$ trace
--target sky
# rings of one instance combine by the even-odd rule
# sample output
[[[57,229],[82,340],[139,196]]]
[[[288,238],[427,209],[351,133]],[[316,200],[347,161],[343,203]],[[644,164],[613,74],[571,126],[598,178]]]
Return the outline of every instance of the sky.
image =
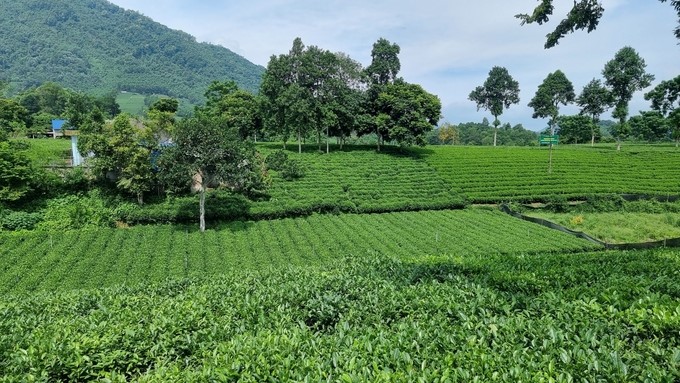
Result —
[[[520,25],[514,14],[531,12],[538,1],[479,0],[475,1],[446,0],[199,0],[108,0],[116,5],[141,13],[168,27],[189,33],[199,41],[221,45],[265,68],[271,56],[288,53],[296,36],[305,44],[336,52],[343,52],[366,66],[370,65],[372,44],[382,37],[400,46],[401,76],[408,82],[418,84],[441,99],[443,120],[455,124],[493,118],[488,111],[478,109],[467,97],[475,87],[483,84],[492,66],[504,66],[520,85],[520,103],[512,106],[500,116],[501,123],[521,124],[526,128],[537,131],[547,127],[547,119],[532,119],[532,109],[527,105],[546,76],[559,68],[573,84],[577,95],[592,78],[602,78],[601,72],[607,62],[625,45],[634,48],[647,64],[647,72],[656,76],[652,86],[636,93],[629,107],[631,115],[650,108],[643,95],[659,82],[680,75],[680,45],[672,33],[679,20],[670,4],[652,0],[602,0],[605,10],[597,30],[590,33],[579,31],[566,36],[555,48],[543,49],[545,37],[568,11],[571,0],[555,0],[554,18],[546,25]],[[578,106],[561,106],[560,114],[577,114]],[[611,118],[608,111],[601,118]]]

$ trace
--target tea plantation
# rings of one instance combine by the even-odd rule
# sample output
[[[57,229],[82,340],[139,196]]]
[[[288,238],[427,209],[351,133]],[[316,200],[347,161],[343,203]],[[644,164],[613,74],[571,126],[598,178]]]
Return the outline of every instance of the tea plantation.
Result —
[[[438,147],[428,147],[422,157],[459,191],[474,202],[521,201],[529,202],[547,200],[557,195],[565,198],[576,199],[595,194],[616,193],[662,195],[680,195],[680,177],[677,172],[680,167],[680,152],[674,148],[657,148],[645,146],[624,146],[620,153],[612,147],[568,147],[559,147],[554,150],[552,172],[548,174],[548,148]]]
[[[367,215],[319,215],[307,218],[252,222],[234,222],[219,230],[210,230],[204,233],[177,226],[141,226],[128,229],[95,229],[58,233],[40,233],[0,235],[0,293],[14,293],[99,287],[162,281],[168,278],[212,276],[235,270],[253,270],[275,268],[291,265],[307,266],[327,264],[337,258],[389,256],[401,259],[441,254],[504,254],[579,251],[598,248],[591,243],[526,222],[516,220],[497,211],[473,209],[469,210],[411,212]]]
[[[608,147],[559,147],[555,152],[552,175],[547,174],[547,150],[537,148],[430,147],[377,153],[366,147],[335,148],[330,154],[286,152],[299,164],[305,176],[286,181],[280,171],[272,171],[271,199],[252,202],[245,220],[211,223],[203,234],[192,225],[139,225],[126,228],[91,227],[81,230],[0,232],[0,382],[207,382],[212,381],[397,382],[680,382],[680,250],[608,251],[595,244],[503,214],[494,207],[470,207],[468,203],[565,200],[613,193],[680,194],[680,150],[626,145],[620,153]],[[266,155],[277,149],[269,143],[258,147]]]

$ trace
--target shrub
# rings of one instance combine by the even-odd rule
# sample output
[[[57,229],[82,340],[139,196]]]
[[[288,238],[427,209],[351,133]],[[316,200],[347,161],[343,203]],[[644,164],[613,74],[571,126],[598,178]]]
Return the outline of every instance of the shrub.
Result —
[[[285,180],[290,181],[304,177],[304,171],[301,166],[300,162],[292,159],[288,159],[281,170],[281,175]]]
[[[14,231],[19,230],[30,230],[34,229],[36,225],[40,222],[42,218],[42,214],[38,213],[32,213],[20,211],[13,211],[2,215],[0,219],[0,227],[4,230],[10,230]]]
[[[546,200],[547,204],[546,209],[558,213],[563,213],[568,211],[569,207],[568,200],[564,196],[558,195],[553,195]]]
[[[265,162],[268,168],[272,170],[279,171],[283,170],[284,166],[289,160],[288,156],[286,152],[282,150],[277,150],[267,156]]]

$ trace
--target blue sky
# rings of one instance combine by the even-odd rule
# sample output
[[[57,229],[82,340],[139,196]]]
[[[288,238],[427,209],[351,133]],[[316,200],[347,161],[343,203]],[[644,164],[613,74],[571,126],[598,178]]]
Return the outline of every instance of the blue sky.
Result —
[[[183,30],[202,41],[223,45],[253,62],[265,67],[271,55],[288,52],[294,38],[301,37],[304,43],[337,52],[344,52],[366,66],[370,63],[371,45],[381,36],[401,46],[401,75],[406,81],[419,84],[442,99],[444,120],[454,123],[491,119],[489,112],[476,110],[475,104],[466,98],[471,90],[482,84],[492,66],[505,66],[520,85],[520,104],[511,106],[501,117],[502,123],[521,124],[534,131],[546,127],[547,120],[531,118],[532,110],[527,105],[546,76],[558,69],[562,70],[574,85],[577,95],[591,78],[600,78],[604,65],[624,46],[632,46],[647,63],[647,71],[657,76],[654,85],[680,74],[680,46],[672,33],[678,18],[670,4],[652,0],[604,0],[605,13],[597,30],[589,34],[580,31],[568,36],[556,47],[548,50],[543,49],[544,37],[567,11],[572,0],[555,0],[556,15],[549,25],[520,26],[514,14],[531,11],[538,1],[479,0],[475,1],[425,0],[374,0],[369,2],[354,0],[268,0],[264,1],[220,0],[109,0],[114,4],[137,11],[173,29]],[[642,95],[652,87],[636,94],[630,105],[631,114],[650,108]],[[577,106],[561,107],[561,114],[578,114]]]

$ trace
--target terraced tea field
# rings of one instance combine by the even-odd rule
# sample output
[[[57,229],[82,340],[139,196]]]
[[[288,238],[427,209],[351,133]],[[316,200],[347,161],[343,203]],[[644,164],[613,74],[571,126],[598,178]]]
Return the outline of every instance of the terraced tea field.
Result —
[[[672,148],[624,147],[620,153],[610,148],[568,147],[558,147],[554,150],[552,174],[548,174],[548,153],[546,148],[494,147],[442,147],[432,146],[422,151],[422,158],[433,167],[458,191],[464,194],[473,202],[523,201],[535,201],[546,200],[556,195],[572,199],[581,198],[592,194],[621,193],[661,195],[680,195],[680,152]]]
[[[452,191],[452,186],[441,177],[433,168],[409,155],[394,153],[376,153],[373,148],[359,147],[349,151],[334,151],[329,154],[322,154],[315,152],[307,152],[301,153],[287,152],[290,158],[300,161],[306,175],[298,180],[286,181],[274,172],[273,185],[269,192],[272,198],[268,201],[255,202],[250,210],[257,216],[274,216],[282,212],[311,211],[381,212],[389,211],[457,208],[463,205],[463,198]],[[272,145],[260,145],[259,149],[271,154]]]
[[[473,209],[453,211],[432,211],[363,215],[320,215],[307,218],[251,222],[235,222],[221,229],[202,233],[175,226],[141,226],[128,229],[96,229],[62,233],[37,233],[0,235],[0,294],[110,286],[163,280],[169,277],[192,277],[216,275],[233,270],[254,270],[293,265],[321,265],[342,257],[372,258],[382,255],[401,258],[419,257],[438,254],[452,254],[464,257],[482,254],[509,254],[560,251],[576,251],[597,248],[588,242],[507,216],[497,211]]]

